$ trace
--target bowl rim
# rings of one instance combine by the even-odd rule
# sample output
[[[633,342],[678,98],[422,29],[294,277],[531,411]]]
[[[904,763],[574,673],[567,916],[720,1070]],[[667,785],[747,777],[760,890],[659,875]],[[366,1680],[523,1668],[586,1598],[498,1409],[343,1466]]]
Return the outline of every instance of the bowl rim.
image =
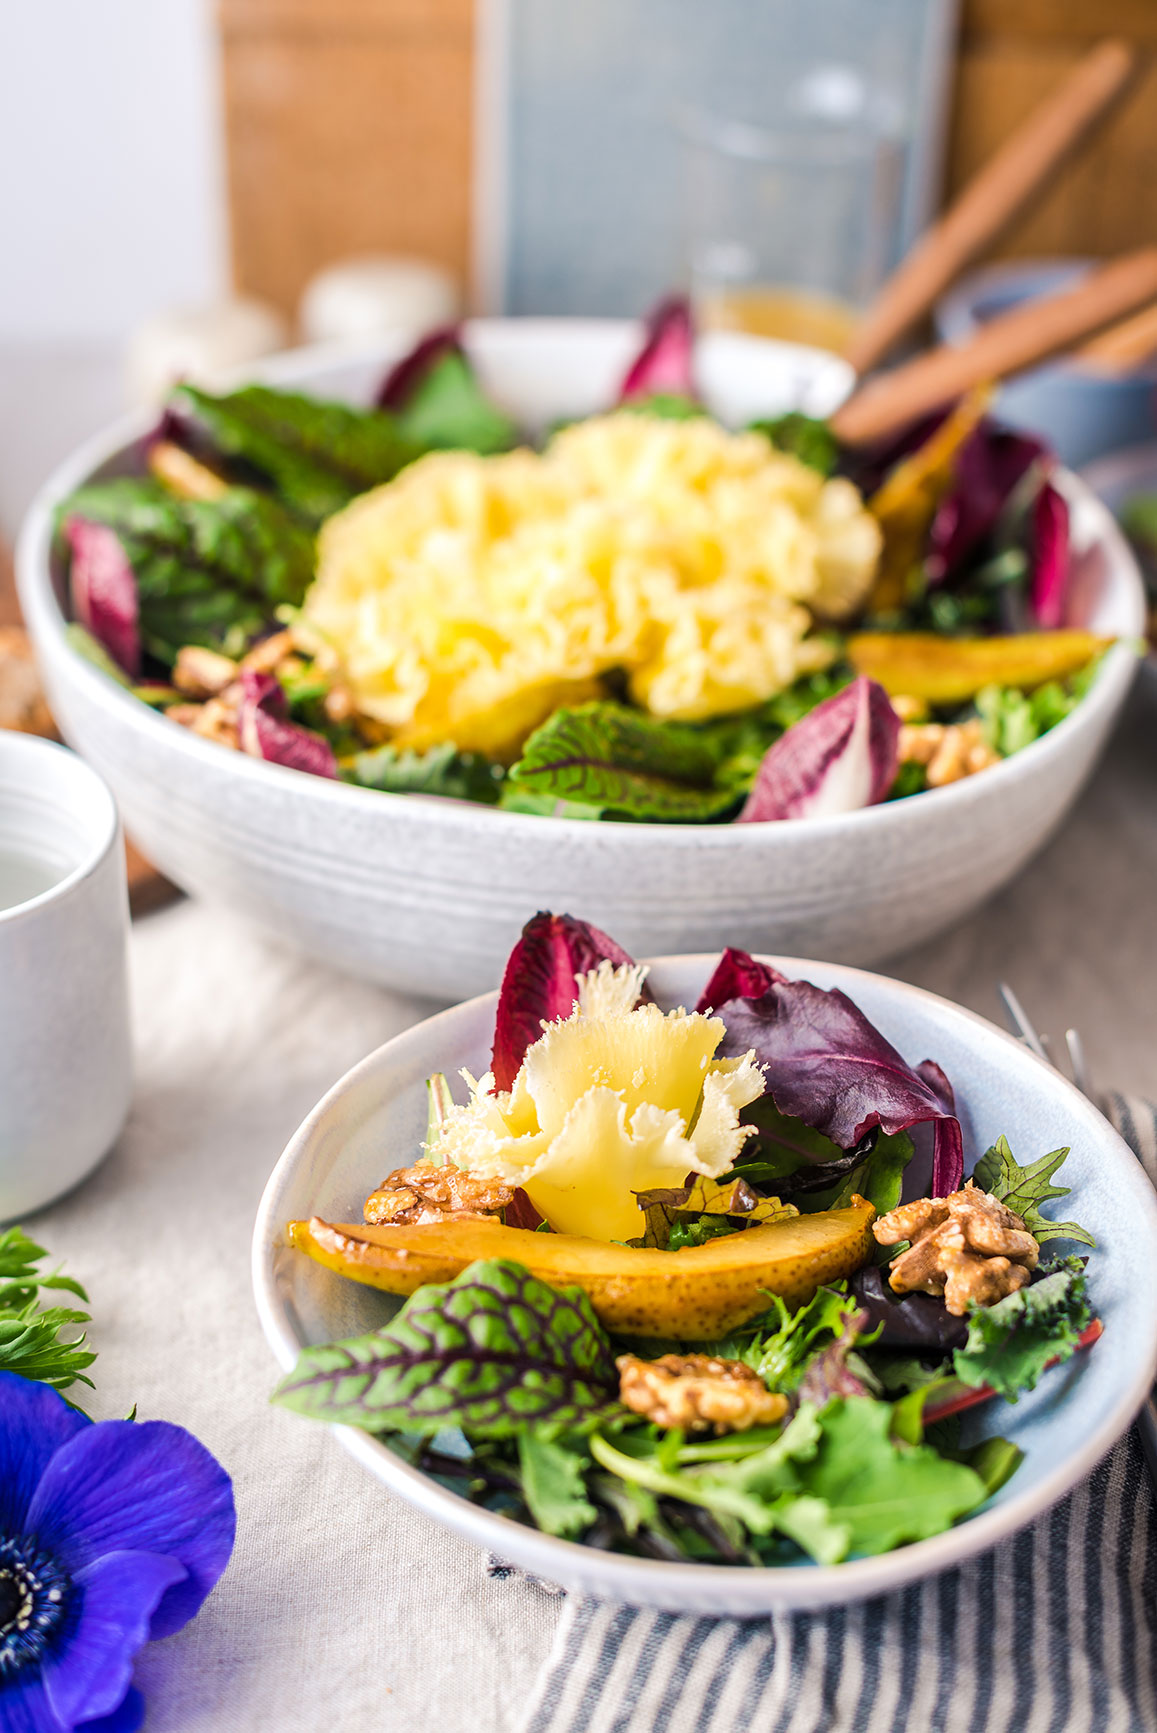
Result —
[[[342,1425],[332,1427],[344,1448],[392,1492],[473,1543],[546,1580],[580,1585],[598,1574],[598,1595],[630,1604],[736,1612],[741,1605],[750,1614],[782,1607],[801,1609],[848,1603],[893,1590],[974,1558],[1036,1519],[1087,1477],[1133,1422],[1157,1380],[1157,1319],[1150,1324],[1146,1352],[1136,1357],[1109,1413],[1087,1440],[1033,1486],[937,1535],[877,1556],[831,1565],[740,1567],[642,1559],[611,1553],[552,1536],[475,1505],[400,1458],[370,1434]],[[282,1370],[293,1367],[299,1346],[278,1295],[273,1256],[282,1246],[280,1196],[322,1125],[347,1092],[378,1074],[405,1043],[423,1044],[431,1033],[497,1002],[497,988],[427,1017],[386,1041],[349,1070],[323,1096],[295,1132],[269,1175],[256,1215],[251,1246],[251,1273],[256,1309],[265,1339]],[[1157,1195],[1129,1146],[1073,1083],[992,1021],[929,990],[866,969],[762,952],[759,957],[796,979],[817,966],[834,975],[854,999],[857,981],[881,982],[907,1002],[931,1006],[1000,1039],[1021,1063],[1046,1072],[1049,1083],[1102,1141],[1103,1153],[1119,1164],[1116,1182],[1126,1186],[1157,1250]],[[653,968],[696,967],[706,980],[717,955],[702,952],[669,954],[645,959]]]
[[[519,839],[589,836],[591,821],[546,814],[520,813],[465,800],[369,789],[296,771],[222,748],[173,723],[91,664],[68,642],[66,618],[55,595],[51,566],[54,518],[58,504],[107,462],[140,440],[155,422],[155,415],[138,409],[84,440],[45,480],[27,511],[16,545],[16,566],[20,599],[32,637],[65,659],[72,683],[79,683],[89,702],[169,746],[169,751],[262,786],[296,787],[302,800],[360,802],[365,810],[398,815],[419,805],[423,823],[456,831],[465,824],[501,827]],[[1133,678],[1138,658],[1130,639],[1144,631],[1145,603],[1141,574],[1115,517],[1079,476],[1061,466],[1056,473],[1064,491],[1080,502],[1093,530],[1089,540],[1104,543],[1128,575],[1133,623],[1108,650],[1092,686],[1072,712],[1036,741],[975,777],[968,777],[901,802],[888,802],[842,814],[797,819],[788,824],[644,823],[626,820],[599,820],[597,831],[608,847],[647,848],[656,835],[701,848],[777,848],[810,838],[821,839],[913,819],[913,811],[947,812],[1006,786],[1065,753],[1070,739],[1103,713],[1113,714]],[[381,362],[386,339],[360,340],[288,350],[236,373],[236,379],[304,384],[323,367]],[[556,318],[467,320],[467,339],[472,328],[615,331],[639,327],[629,320]],[[719,332],[704,337],[734,339],[753,346],[814,354],[814,350],[744,333]]]

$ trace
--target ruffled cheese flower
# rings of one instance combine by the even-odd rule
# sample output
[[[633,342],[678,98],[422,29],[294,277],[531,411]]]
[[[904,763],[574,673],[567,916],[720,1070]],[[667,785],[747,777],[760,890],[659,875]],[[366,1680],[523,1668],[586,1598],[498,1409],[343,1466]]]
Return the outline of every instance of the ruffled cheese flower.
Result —
[[[692,720],[754,706],[831,660],[830,644],[809,635],[813,617],[838,620],[858,605],[871,587],[880,548],[880,528],[850,481],[824,478],[756,433],[730,433],[706,417],[680,421],[621,412],[587,420],[559,433],[541,455],[523,450],[493,457],[453,451],[428,455],[327,521],[320,536],[318,575],[304,610],[365,712],[390,727],[397,742],[422,748],[450,739],[460,747],[508,757],[553,709],[597,695],[602,674],[623,669],[634,701],[657,717]]]
[[[570,1017],[545,1026],[543,1036],[529,1048],[510,1092],[493,1094],[490,1074],[477,1082],[465,1072],[472,1100],[451,1110],[431,1154],[482,1176],[521,1187],[555,1230],[607,1241],[641,1236],[645,1222],[633,1194],[649,1188],[682,1186],[689,1171],[716,1178],[731,1169],[752,1129],[739,1124],[740,1110],[763,1093],[762,1072],[751,1053],[737,1060],[713,1058],[725,1030],[721,1019],[637,1002],[646,969],[605,963],[579,980],[579,1001]]]

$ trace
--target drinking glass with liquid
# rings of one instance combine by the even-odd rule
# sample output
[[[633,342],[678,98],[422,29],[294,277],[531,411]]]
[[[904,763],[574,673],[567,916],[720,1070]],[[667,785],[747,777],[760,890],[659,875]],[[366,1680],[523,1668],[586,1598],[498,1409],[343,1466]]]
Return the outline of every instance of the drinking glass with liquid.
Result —
[[[687,115],[683,123],[688,266],[697,319],[701,328],[734,329],[843,353],[858,317],[890,269],[895,249],[905,156],[903,144],[849,83],[839,84],[818,74],[800,84],[794,105],[788,104],[769,128],[700,113]]]

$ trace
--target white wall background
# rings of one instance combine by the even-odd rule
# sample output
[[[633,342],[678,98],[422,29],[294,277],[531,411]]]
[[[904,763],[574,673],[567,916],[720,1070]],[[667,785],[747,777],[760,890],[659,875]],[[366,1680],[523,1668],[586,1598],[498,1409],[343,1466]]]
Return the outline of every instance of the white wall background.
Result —
[[[226,264],[219,114],[210,0],[0,0],[0,341],[120,339],[151,312],[211,299],[225,286]]]

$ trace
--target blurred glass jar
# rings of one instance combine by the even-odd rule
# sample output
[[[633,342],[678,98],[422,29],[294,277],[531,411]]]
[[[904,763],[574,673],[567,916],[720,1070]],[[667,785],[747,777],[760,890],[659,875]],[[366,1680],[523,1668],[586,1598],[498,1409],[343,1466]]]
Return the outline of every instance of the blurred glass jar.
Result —
[[[906,148],[885,115],[873,114],[863,81],[851,67],[819,67],[799,82],[777,128],[767,129],[699,112],[684,117],[686,252],[691,291],[703,327],[743,330],[842,352],[856,319],[895,261]]]

